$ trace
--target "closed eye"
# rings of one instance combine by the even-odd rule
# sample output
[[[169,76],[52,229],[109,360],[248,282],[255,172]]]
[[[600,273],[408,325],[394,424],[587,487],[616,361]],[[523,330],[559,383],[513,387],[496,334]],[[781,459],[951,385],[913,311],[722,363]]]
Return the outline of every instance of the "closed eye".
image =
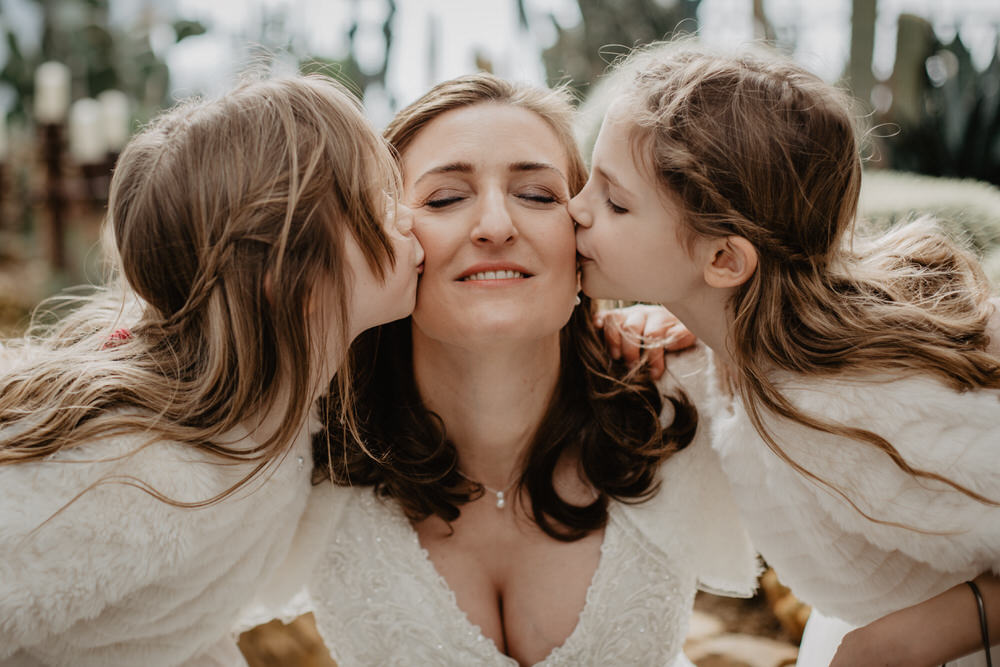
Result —
[[[617,205],[610,199],[606,199],[606,203],[608,207],[613,213],[618,214],[623,214],[628,212],[627,209]]]
[[[519,197],[532,202],[546,204],[556,203],[558,200],[555,196],[544,194],[522,194],[517,196]]]
[[[465,197],[459,196],[448,196],[435,199],[431,199],[425,202],[425,206],[435,209],[440,209],[461,201],[465,199]]]

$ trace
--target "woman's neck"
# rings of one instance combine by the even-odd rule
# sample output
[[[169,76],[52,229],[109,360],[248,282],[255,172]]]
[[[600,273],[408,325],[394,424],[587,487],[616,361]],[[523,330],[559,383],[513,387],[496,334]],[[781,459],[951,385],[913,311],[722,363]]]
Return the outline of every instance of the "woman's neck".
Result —
[[[521,457],[543,417],[557,384],[560,368],[560,342],[558,333],[542,339],[515,343],[506,342],[479,349],[461,348],[430,339],[414,326],[413,333],[414,373],[418,389],[425,406],[441,418],[449,438],[458,449],[461,472],[470,478],[493,488],[505,488],[518,476]]]

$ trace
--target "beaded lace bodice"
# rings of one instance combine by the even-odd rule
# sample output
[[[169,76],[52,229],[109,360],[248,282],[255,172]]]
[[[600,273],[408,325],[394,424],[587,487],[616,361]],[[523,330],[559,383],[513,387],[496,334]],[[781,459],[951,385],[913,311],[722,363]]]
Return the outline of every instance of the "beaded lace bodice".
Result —
[[[377,499],[369,488],[344,491],[351,496],[311,585],[318,627],[339,666],[346,667],[357,665],[473,665],[513,667],[518,663],[502,653],[458,607],[454,593],[437,571],[400,508],[393,501]],[[673,665],[681,654],[697,581],[671,566],[671,561],[640,532],[620,506],[612,502],[599,561],[576,627],[563,644],[538,665],[548,667],[591,665]]]

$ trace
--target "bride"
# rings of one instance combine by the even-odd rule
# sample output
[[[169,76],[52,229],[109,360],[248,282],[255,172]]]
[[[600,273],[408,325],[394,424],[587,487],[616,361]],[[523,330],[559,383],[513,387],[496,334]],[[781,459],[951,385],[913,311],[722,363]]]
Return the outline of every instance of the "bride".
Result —
[[[343,407],[334,396],[326,407],[327,429],[314,439],[318,475],[333,479],[333,538],[310,585],[318,626],[339,665],[470,665],[690,664],[681,652],[696,588],[749,596],[755,586],[756,564],[707,440],[707,426],[668,377],[658,388],[644,372],[630,374],[609,359],[593,328],[587,300],[579,301],[574,230],[566,205],[587,178],[570,130],[571,107],[562,93],[514,84],[481,73],[444,82],[398,114],[385,133],[399,154],[406,204],[415,210],[414,229],[426,255],[413,318],[369,332],[353,346],[355,402]],[[338,418],[344,408],[356,411],[360,433],[349,433]]]

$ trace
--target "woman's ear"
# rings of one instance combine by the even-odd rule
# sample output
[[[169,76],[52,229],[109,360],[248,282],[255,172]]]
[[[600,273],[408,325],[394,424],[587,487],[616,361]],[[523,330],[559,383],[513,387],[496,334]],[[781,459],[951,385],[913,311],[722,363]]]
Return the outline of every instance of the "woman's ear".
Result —
[[[712,287],[725,288],[737,287],[745,283],[756,271],[758,264],[758,254],[755,247],[746,238],[736,235],[713,239],[710,243],[711,256],[705,266],[704,273],[704,278],[707,284]]]

